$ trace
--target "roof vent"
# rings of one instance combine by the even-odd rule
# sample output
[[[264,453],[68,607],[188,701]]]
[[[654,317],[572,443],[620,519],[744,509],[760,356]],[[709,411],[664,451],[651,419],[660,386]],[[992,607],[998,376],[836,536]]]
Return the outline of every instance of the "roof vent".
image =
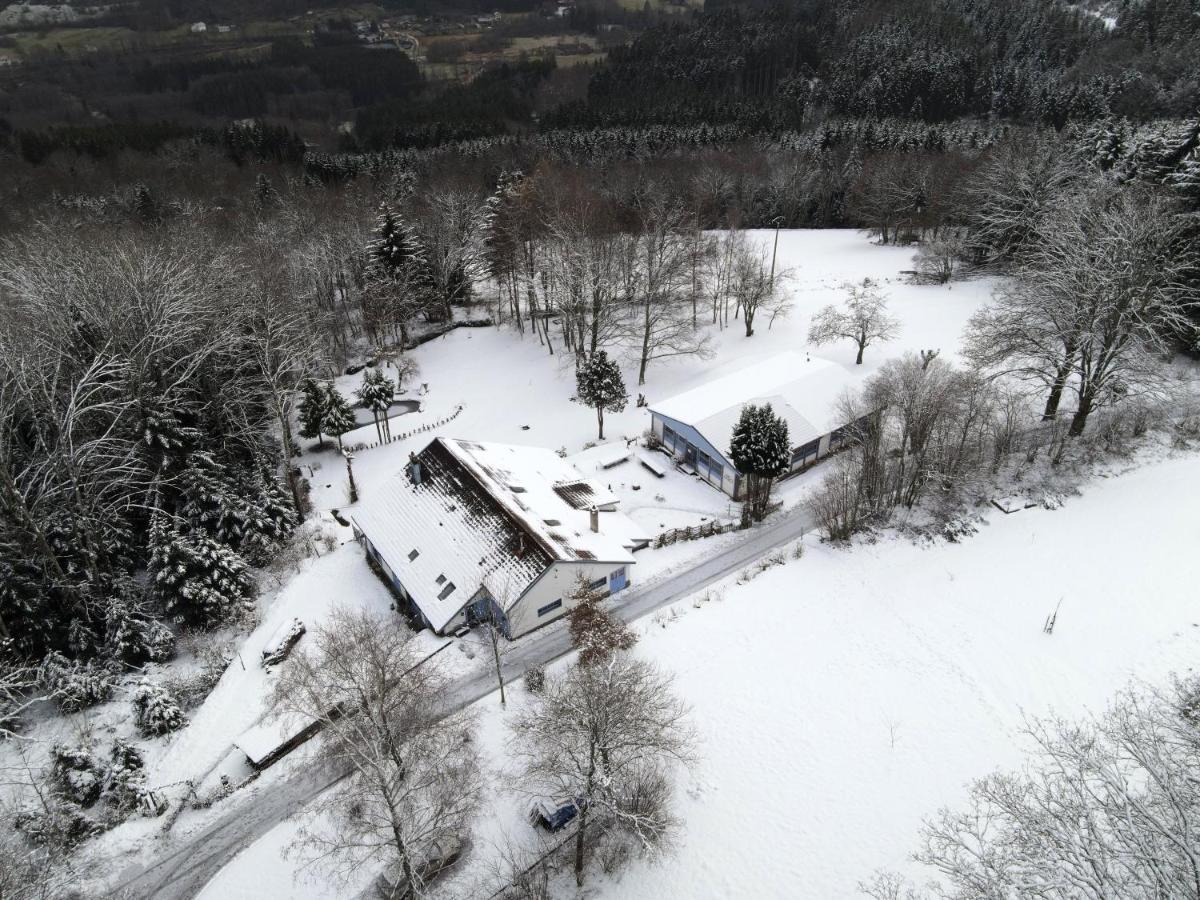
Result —
[[[553,518],[547,518],[543,520],[544,524],[548,526],[561,526],[561,521],[557,519]]]
[[[514,493],[520,494],[521,493],[525,493],[527,489],[522,485],[515,483],[513,483],[508,485],[509,490]]]

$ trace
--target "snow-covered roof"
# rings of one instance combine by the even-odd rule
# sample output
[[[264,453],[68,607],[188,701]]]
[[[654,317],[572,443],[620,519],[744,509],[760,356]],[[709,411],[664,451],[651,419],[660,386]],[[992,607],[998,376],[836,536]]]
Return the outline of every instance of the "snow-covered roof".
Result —
[[[692,426],[724,454],[727,450],[731,434],[744,405],[768,403],[788,424],[790,444],[795,447],[826,434],[844,424],[839,415],[839,401],[847,390],[859,384],[856,376],[835,362],[788,351],[720,377],[691,390],[650,405],[651,411]]]
[[[436,630],[443,628],[484,585],[499,602],[514,603],[555,560],[593,560],[617,563],[633,563],[630,547],[641,537],[639,528],[618,512],[599,512],[600,531],[591,531],[589,507],[614,508],[619,499],[551,451],[540,448],[437,438],[417,456],[421,476],[416,484],[406,469],[354,512],[351,517]]]

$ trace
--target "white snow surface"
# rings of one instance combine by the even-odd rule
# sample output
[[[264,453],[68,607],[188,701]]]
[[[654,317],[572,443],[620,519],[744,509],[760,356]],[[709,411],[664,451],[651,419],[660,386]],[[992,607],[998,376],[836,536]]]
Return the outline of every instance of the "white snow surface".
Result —
[[[960,544],[917,544],[892,536],[844,550],[809,541],[804,554],[741,585],[729,582],[708,601],[697,598],[640,624],[637,652],[670,670],[700,732],[700,763],[678,776],[678,809],[685,824],[676,853],[656,865],[640,860],[612,879],[592,870],[586,896],[600,900],[699,900],[705,898],[785,898],[802,900],[857,896],[857,884],[881,867],[901,870],[922,880],[932,875],[910,862],[923,816],[964,803],[968,782],[998,768],[1018,767],[1028,746],[1020,733],[1024,718],[1053,712],[1072,719],[1100,709],[1133,678],[1159,684],[1170,672],[1187,672],[1200,656],[1200,618],[1193,587],[1200,578],[1200,507],[1177,499],[1200,495],[1200,459],[1173,458],[1098,479],[1056,511],[1034,508],[1012,517],[992,508],[982,532]],[[482,896],[477,880],[505,835],[528,841],[534,834],[523,818],[529,799],[513,789],[505,723],[529,697],[515,686],[503,711],[494,695],[477,704],[481,743],[490,757],[489,796],[477,819],[470,863],[439,884],[435,898]],[[346,895],[318,882],[292,883],[296,860],[281,861],[278,850],[296,830],[289,821],[243,852],[201,895],[206,898],[326,898]],[[1054,635],[1042,633],[1044,618],[1062,601]]]
[[[843,424],[838,415],[839,401],[859,384],[859,379],[838,363],[792,351],[786,351],[728,373],[679,395],[649,404],[651,410],[692,426],[709,439],[715,448],[724,452],[743,408],[748,404],[770,403],[774,412],[787,422],[790,445],[795,447],[828,433]]]

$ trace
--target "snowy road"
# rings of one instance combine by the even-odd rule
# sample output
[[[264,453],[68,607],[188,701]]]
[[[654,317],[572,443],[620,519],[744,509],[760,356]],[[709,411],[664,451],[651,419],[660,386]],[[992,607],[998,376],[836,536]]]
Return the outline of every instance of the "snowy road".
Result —
[[[233,806],[214,823],[181,843],[177,848],[148,865],[123,872],[112,892],[116,896],[168,900],[194,897],[235,855],[280,823],[294,816],[317,796],[346,777],[348,773],[314,766],[303,770]],[[811,516],[802,506],[782,514],[710,556],[655,583],[629,589],[613,609],[624,621],[633,621],[681,599],[742,568],[777,547],[793,542],[815,527]],[[560,627],[527,638],[511,646],[504,659],[505,680],[518,679],[531,664],[547,664],[571,651],[568,630]],[[491,693],[496,687],[494,672],[487,671],[460,682],[451,698],[452,708],[457,710]]]

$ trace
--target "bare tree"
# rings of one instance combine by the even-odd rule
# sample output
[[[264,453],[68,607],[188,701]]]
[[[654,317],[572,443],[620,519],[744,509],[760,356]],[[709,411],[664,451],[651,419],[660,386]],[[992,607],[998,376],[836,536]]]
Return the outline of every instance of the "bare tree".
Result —
[[[729,288],[736,302],[735,315],[741,314],[744,320],[746,337],[753,337],[756,318],[760,311],[770,312],[770,322],[786,311],[788,301],[782,289],[789,279],[789,273],[785,270],[772,273],[770,269],[769,254],[764,250],[743,245],[736,253],[733,263]]]
[[[899,322],[887,314],[886,297],[874,281],[868,278],[858,285],[850,284],[844,285],[848,295],[844,308],[828,305],[816,313],[810,326],[808,341],[818,346],[840,339],[852,340],[857,347],[856,364],[862,365],[864,350],[873,343],[892,340],[899,333]]]
[[[670,766],[693,759],[695,736],[687,720],[688,708],[674,696],[670,677],[646,662],[620,652],[600,664],[572,667],[562,676],[547,679],[544,692],[517,716],[512,726],[512,751],[523,764],[527,787],[535,792],[574,799],[579,808],[575,839],[574,869],[577,883],[582,886],[588,850],[595,839],[588,827],[593,823],[627,836],[646,853],[661,852],[676,825],[670,810]]]
[[[688,237],[688,217],[682,207],[663,197],[653,196],[640,206],[641,234],[631,245],[635,257],[626,268],[633,276],[626,292],[636,308],[636,320],[632,327],[639,362],[638,385],[645,384],[646,369],[651,361],[692,354],[707,359],[711,354],[708,336],[696,327],[692,279],[695,263],[695,245]]]
[[[974,318],[968,331],[967,354],[982,367],[1044,385],[1048,389],[1044,418],[1054,418],[1064,391],[1073,388],[1078,401],[1069,430],[1072,437],[1082,433],[1093,410],[1134,395],[1164,396],[1169,382],[1161,362],[1179,336],[1196,333],[1188,313],[1199,305],[1186,289],[1186,276],[1196,257],[1186,238],[1183,223],[1167,200],[1149,188],[1096,182],[1091,188],[1056,203],[1045,215],[1036,240],[1024,254],[1015,285],[997,293],[994,303]]]
[[[943,810],[924,827],[923,846],[915,858],[941,874],[928,895],[909,887],[897,875],[879,875],[866,891],[880,900],[923,897],[1058,900],[1200,898],[1200,784],[1194,775],[1200,768],[1200,684],[1193,678],[1166,691],[1126,690],[1100,720],[1076,723],[1053,720],[1032,722],[1025,730],[1035,749],[1023,772],[991,774],[973,784],[967,810]]]
[[[437,847],[461,840],[479,795],[479,774],[469,719],[464,713],[447,713],[443,706],[447,678],[434,660],[423,659],[412,641],[412,634],[400,622],[357,611],[336,610],[326,624],[317,628],[310,648],[289,660],[273,693],[278,714],[320,723],[324,735],[320,753],[328,764],[354,773],[346,788],[325,793],[306,813],[313,819],[326,815],[335,822],[332,828],[315,825],[304,830],[298,844],[314,864],[327,864],[336,875],[346,875],[365,863],[383,863],[400,871],[398,882],[419,893],[424,885],[427,860]]]
[[[961,268],[961,263],[966,251],[966,244],[959,235],[947,233],[921,244],[916,261],[916,267],[919,277],[923,280],[937,284],[946,284],[952,281]]]

